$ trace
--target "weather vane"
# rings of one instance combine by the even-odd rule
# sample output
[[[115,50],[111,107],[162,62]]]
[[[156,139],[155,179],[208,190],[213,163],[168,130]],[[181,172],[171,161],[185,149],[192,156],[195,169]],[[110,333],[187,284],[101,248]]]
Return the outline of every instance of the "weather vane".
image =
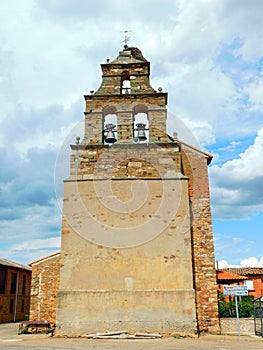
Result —
[[[127,44],[130,39],[131,38],[127,35],[129,32],[133,32],[130,30],[123,30],[125,31],[121,31],[121,33],[125,33],[125,37],[123,41],[122,41],[126,46]]]

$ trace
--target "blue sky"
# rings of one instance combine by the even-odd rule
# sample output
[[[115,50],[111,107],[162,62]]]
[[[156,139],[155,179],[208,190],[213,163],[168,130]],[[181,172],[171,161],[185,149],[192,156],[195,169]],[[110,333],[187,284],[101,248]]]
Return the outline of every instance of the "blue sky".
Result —
[[[61,214],[60,207],[62,178],[66,176],[69,159],[69,145],[81,131],[84,108],[84,94],[99,87],[101,77],[100,64],[117,56],[122,47],[123,30],[130,29],[130,45],[139,47],[151,64],[151,84],[156,89],[160,86],[169,93],[168,106],[168,132],[178,131],[180,138],[191,142],[195,137],[202,149],[213,154],[214,158],[209,170],[216,258],[221,266],[234,265],[263,266],[263,237],[262,232],[263,210],[263,47],[262,43],[263,33],[263,2],[259,0],[166,0],[162,1],[144,0],[101,0],[95,1],[77,0],[14,0],[0,2],[0,100],[1,104],[0,125],[0,230],[1,234],[0,257],[26,263],[58,251],[60,247]],[[184,125],[190,130],[187,135],[180,126]]]

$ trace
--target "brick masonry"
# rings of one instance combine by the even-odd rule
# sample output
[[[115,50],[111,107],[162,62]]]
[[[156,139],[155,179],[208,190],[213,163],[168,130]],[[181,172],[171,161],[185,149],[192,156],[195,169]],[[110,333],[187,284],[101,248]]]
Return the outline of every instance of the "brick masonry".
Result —
[[[17,268],[7,267],[7,272],[5,289],[5,293],[0,294],[0,323],[17,321],[24,320],[29,313],[30,295],[31,271],[18,269]],[[17,277],[17,289],[11,291],[11,277],[14,273]],[[24,288],[22,287],[24,283]]]
[[[207,167],[207,159],[203,155],[185,148],[182,153],[183,165],[183,173],[189,177],[189,194],[192,222],[192,243],[193,265],[195,287],[197,308],[198,328],[200,332],[206,331],[215,332],[219,331],[218,314],[217,291],[215,262],[214,255],[214,246],[212,228],[212,220],[210,206],[210,200],[208,174]]]

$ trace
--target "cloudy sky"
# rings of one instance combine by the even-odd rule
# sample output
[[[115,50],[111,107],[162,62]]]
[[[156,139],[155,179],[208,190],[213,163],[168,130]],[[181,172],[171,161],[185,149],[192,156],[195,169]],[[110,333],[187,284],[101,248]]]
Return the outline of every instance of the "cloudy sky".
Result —
[[[168,107],[169,111],[168,132],[178,131],[180,122],[188,127],[203,149],[213,154],[214,158],[209,168],[216,256],[221,265],[263,265],[263,237],[262,232],[263,210],[263,29],[263,1],[259,0],[111,0],[12,0],[0,2],[0,101],[1,105],[0,144],[1,163],[0,184],[0,230],[1,234],[0,257],[26,263],[58,251],[60,246],[61,213],[56,194],[61,191],[61,174],[56,166],[57,156],[73,142],[82,125],[84,106],[83,94],[99,87],[101,78],[100,63],[104,63],[107,58],[114,59],[122,48],[123,30],[130,30],[130,45],[139,47],[151,64],[151,85],[157,89],[160,85],[169,95]],[[69,157],[64,154],[65,164]]]

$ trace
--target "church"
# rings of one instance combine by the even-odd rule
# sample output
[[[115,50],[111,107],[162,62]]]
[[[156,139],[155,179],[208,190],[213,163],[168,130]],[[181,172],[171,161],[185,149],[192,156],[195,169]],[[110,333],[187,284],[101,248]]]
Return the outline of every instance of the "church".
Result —
[[[153,333],[191,335],[201,332],[219,332],[217,291],[208,174],[207,168],[212,159],[211,155],[196,148],[179,139],[176,133],[171,136],[167,134],[167,106],[168,94],[160,88],[156,90],[150,85],[150,64],[139,49],[125,45],[116,58],[101,64],[102,78],[100,88],[85,95],[85,128],[83,138],[77,137],[75,144],[71,145],[70,174],[64,181],[64,190],[59,280],[56,302],[56,331],[57,335],[78,336],[84,334],[125,329],[129,332],[148,332]]]

